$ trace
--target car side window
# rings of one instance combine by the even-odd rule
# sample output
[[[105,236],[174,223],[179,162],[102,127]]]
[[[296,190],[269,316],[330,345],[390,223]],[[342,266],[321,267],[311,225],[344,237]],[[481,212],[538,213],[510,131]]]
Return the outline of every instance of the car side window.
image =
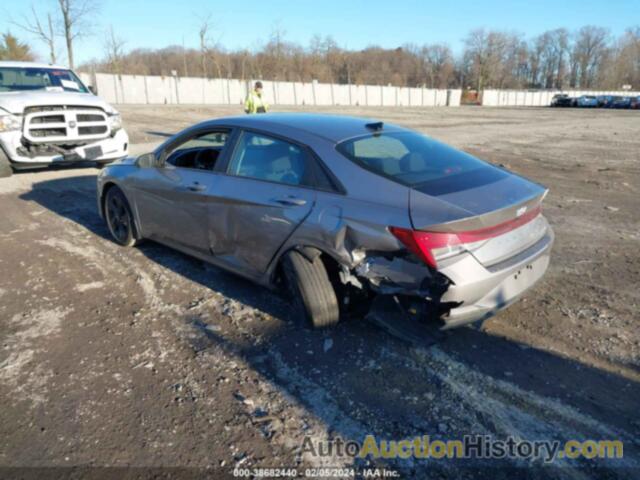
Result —
[[[217,131],[203,133],[190,138],[173,148],[166,157],[166,163],[178,167],[212,171],[226,144],[230,135],[228,131]]]
[[[228,173],[232,175],[280,183],[289,185],[308,186],[314,186],[314,174],[309,153],[302,147],[289,142],[253,132],[244,131],[239,139],[228,168]]]

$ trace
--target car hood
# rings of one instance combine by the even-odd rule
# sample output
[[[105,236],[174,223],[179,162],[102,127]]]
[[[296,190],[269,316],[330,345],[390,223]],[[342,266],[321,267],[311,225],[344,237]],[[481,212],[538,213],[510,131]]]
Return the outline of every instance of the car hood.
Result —
[[[99,97],[89,93],[59,92],[44,91],[30,92],[6,92],[0,93],[0,107],[10,113],[17,114],[22,114],[25,108],[35,106],[70,105],[99,107],[108,113],[116,113],[116,110]]]

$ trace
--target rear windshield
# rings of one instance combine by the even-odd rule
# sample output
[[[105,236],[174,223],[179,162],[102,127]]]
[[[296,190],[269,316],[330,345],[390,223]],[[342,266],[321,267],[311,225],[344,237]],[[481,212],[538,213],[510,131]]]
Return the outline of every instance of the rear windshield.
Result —
[[[420,134],[412,132],[391,132],[369,135],[348,140],[337,145],[337,150],[352,161],[373,172],[411,187],[426,187],[435,194],[447,191],[465,189],[499,180],[505,175],[498,169],[467,154]]]
[[[72,71],[63,69],[26,67],[0,67],[0,93],[11,91],[25,91],[40,90],[63,91],[88,93],[87,89]]]

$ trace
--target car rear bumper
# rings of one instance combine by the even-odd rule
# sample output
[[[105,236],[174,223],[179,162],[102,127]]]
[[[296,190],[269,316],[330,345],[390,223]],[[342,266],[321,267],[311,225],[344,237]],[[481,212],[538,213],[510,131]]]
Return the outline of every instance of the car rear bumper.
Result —
[[[442,269],[442,273],[454,281],[441,298],[441,302],[451,302],[458,305],[450,310],[443,318],[445,329],[456,327],[469,323],[480,321],[491,317],[517,300],[540,280],[548,268],[554,235],[550,227],[544,237],[522,252],[496,265],[486,268],[481,265],[472,257]]]

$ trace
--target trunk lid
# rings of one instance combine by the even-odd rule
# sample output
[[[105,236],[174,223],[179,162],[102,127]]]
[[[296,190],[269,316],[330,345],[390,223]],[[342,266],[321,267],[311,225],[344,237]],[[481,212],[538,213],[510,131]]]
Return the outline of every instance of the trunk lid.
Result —
[[[449,176],[419,185],[411,189],[409,197],[409,210],[414,229],[421,231],[460,234],[460,242],[468,245],[467,251],[474,255],[479,262],[487,267],[497,264],[527,249],[542,239],[547,232],[548,225],[545,219],[539,213],[541,203],[547,192],[545,188],[535,183],[501,169],[491,166],[462,174]],[[442,209],[436,215],[433,210],[446,205],[447,218],[443,221]]]

